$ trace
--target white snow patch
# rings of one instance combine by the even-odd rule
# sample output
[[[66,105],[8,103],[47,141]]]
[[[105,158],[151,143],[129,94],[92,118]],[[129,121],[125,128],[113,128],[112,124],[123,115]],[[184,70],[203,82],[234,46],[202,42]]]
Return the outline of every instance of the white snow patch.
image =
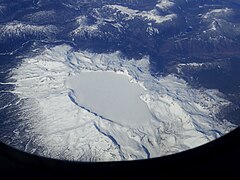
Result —
[[[42,26],[33,25],[20,22],[16,21],[12,22],[11,22],[4,25],[0,25],[0,39],[23,36],[27,34],[30,35],[45,35],[52,34],[57,32],[57,27],[52,25]]]
[[[142,11],[131,9],[127,7],[119,5],[106,5],[105,7],[111,8],[115,10],[117,10],[117,12],[128,16],[124,19],[129,20],[134,19],[136,17],[140,17],[144,19],[144,20],[153,21],[158,24],[160,24],[167,21],[170,21],[176,18],[178,16],[175,14],[169,14],[165,16],[161,16],[157,10],[155,9],[153,9],[149,11]]]
[[[153,21],[158,24],[160,24],[167,21],[171,21],[177,17],[177,15],[175,14],[169,14],[165,16],[163,16],[159,15],[158,11],[154,9],[155,10],[148,11],[144,11],[138,14],[138,15],[143,17],[146,20]]]
[[[148,32],[150,36],[151,34],[151,36],[155,34],[159,34],[159,30],[158,29],[153,27],[151,23],[150,23],[146,30],[146,32]]]
[[[129,20],[134,19],[134,15],[135,17],[138,12],[139,14],[139,11],[137,10],[131,9],[127,7],[119,5],[107,5],[104,7],[106,7],[117,10],[117,12],[121,12],[119,13],[124,14],[128,16],[126,19],[127,20]]]
[[[84,37],[86,35],[95,36],[99,36],[97,35],[102,33],[101,32],[99,29],[99,24],[101,23],[97,23],[89,24],[87,22],[87,17],[85,16],[80,16],[76,18],[76,22],[80,25],[70,33],[72,34],[70,35],[76,36],[80,36]]]
[[[162,10],[166,10],[173,6],[174,4],[175,3],[169,0],[159,0],[157,4],[156,3],[156,7]]]
[[[214,9],[208,12],[204,15],[203,16],[204,19],[213,18],[219,17],[223,17],[231,15],[233,11],[231,10],[233,9],[225,8],[223,9]]]
[[[35,152],[40,155],[55,158],[82,161],[110,161],[140,159],[162,156],[186,150],[201,145],[217,138],[237,127],[227,121],[222,122],[217,120],[216,115],[222,107],[227,106],[230,102],[222,98],[220,93],[215,90],[199,90],[190,88],[185,81],[172,75],[156,78],[151,75],[149,69],[149,58],[144,56],[141,60],[123,59],[120,52],[108,54],[97,54],[84,51],[75,52],[68,45],[62,45],[47,49],[37,56],[25,59],[20,66],[12,71],[12,79],[16,86],[12,93],[25,100],[21,108],[23,120],[21,126],[25,126],[29,133],[24,135],[31,137],[35,149],[42,149]],[[112,108],[108,104],[112,100],[108,99],[104,102],[98,102],[94,105],[97,95],[89,99],[92,92],[87,93],[87,88],[99,88],[107,85],[111,92],[116,90],[116,88],[129,90],[130,86],[135,86],[128,97],[133,99],[140,96],[142,101],[136,100],[138,108],[129,107],[135,112],[136,117],[144,116],[137,120],[132,116],[123,114],[124,120],[119,117],[113,121],[100,117],[96,112],[114,118],[115,114],[104,109],[105,107]],[[127,97],[125,92],[117,99],[124,108],[128,107],[125,101]],[[80,105],[89,107],[79,107],[76,103],[81,103],[82,97],[88,98],[92,104],[83,103]],[[76,101],[71,97],[72,88],[75,92]],[[113,90],[109,83],[119,83]],[[101,90],[101,96],[111,96]],[[147,103],[149,113],[144,106],[141,102]],[[101,112],[95,105],[103,106]],[[96,81],[106,79],[107,83]],[[33,152],[28,145],[27,151]],[[96,70],[100,78],[95,77]],[[114,106],[113,111],[120,107]],[[105,76],[108,71],[110,77]],[[87,87],[81,87],[82,83]],[[79,82],[75,84],[78,78]],[[137,91],[135,95],[131,94]],[[138,121],[139,125],[135,126]],[[111,98],[115,98],[114,94]]]
[[[193,62],[191,63],[181,63],[177,65],[180,67],[188,66],[195,67],[201,67],[206,63],[199,63]]]

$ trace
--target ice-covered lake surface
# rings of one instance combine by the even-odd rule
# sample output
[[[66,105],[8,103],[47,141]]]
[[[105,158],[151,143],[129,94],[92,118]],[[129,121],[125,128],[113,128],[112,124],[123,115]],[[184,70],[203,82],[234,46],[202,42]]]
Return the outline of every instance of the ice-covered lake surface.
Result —
[[[91,112],[96,114],[101,117],[122,125],[131,127],[135,127],[148,125],[151,118],[151,114],[146,104],[140,97],[143,92],[144,92],[144,88],[139,85],[135,82],[130,82],[129,76],[113,72],[84,72],[74,76],[68,79],[67,82],[68,87],[73,91],[70,93],[70,97],[78,106],[83,107]]]

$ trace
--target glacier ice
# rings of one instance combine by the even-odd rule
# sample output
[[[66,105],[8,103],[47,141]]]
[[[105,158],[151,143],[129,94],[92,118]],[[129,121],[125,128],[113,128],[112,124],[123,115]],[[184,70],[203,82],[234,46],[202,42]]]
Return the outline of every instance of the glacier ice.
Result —
[[[15,83],[15,89],[11,92],[25,101],[19,108],[23,115],[21,125],[26,127],[28,131],[24,136],[29,136],[30,142],[25,143],[30,145],[25,150],[31,153],[54,158],[79,161],[106,161],[129,160],[157,157],[179,152],[198,146],[213,140],[230,131],[236,126],[227,121],[218,121],[216,115],[223,107],[227,106],[231,103],[224,99],[217,90],[207,89],[196,89],[192,88],[183,80],[173,75],[153,77],[150,72],[150,66],[149,57],[146,56],[139,60],[123,58],[120,52],[98,54],[85,51],[76,51],[68,45],[60,45],[53,47],[48,47],[38,55],[23,59],[22,63],[11,72],[12,83]],[[84,103],[80,106],[73,103],[74,97],[77,102],[81,102],[78,95],[72,91],[79,88],[80,84],[73,84],[78,80],[73,78],[80,78],[81,74],[86,73],[109,73],[125,77],[132,83],[144,89],[139,95],[142,101],[146,105],[151,116],[147,123],[140,124],[137,126],[127,124],[127,120],[121,124],[104,117],[93,111],[98,111],[90,104],[89,108],[84,107]],[[87,79],[86,79],[80,83],[87,84]],[[108,81],[115,80],[112,76]],[[109,112],[104,112],[107,116]]]

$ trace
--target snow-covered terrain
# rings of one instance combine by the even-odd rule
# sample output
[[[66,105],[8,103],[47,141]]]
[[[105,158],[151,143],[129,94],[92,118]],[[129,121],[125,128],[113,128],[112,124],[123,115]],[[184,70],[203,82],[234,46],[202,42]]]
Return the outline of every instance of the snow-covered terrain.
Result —
[[[99,22],[94,24],[88,24],[87,21],[88,20],[86,16],[80,16],[76,18],[76,21],[79,26],[71,32],[71,35],[74,36],[83,36],[87,35],[94,36],[99,36],[99,34],[102,34],[100,30],[99,29],[99,24],[100,24]]]
[[[202,17],[206,19],[213,18],[223,18],[227,16],[229,16],[233,14],[232,10],[228,8],[223,8],[225,9],[214,9],[206,13],[206,14]]]
[[[228,19],[230,18],[230,19],[234,16],[234,12],[233,10],[228,8],[223,8],[225,9],[215,9],[211,10],[202,16],[203,20],[209,24],[207,28],[209,28],[206,30],[202,32],[205,33],[209,32],[211,35],[212,36],[216,37],[217,35],[221,38],[223,39],[235,37],[239,36],[240,32],[240,24],[232,21]]]
[[[126,19],[124,20],[131,20],[137,17],[139,17],[143,19],[151,22],[152,21],[158,24],[160,24],[166,21],[170,21],[176,18],[176,14],[169,14],[165,16],[161,16],[157,10],[155,9],[153,9],[149,11],[142,11],[130,9],[130,8],[118,5],[106,5],[105,7],[111,8],[115,10],[116,10],[116,14],[119,13],[126,15]]]
[[[148,10],[143,10],[135,9],[125,6],[117,4],[104,5],[98,8],[94,8],[89,12],[89,16],[85,16],[85,15],[75,18],[78,27],[71,31],[70,36],[74,38],[75,37],[80,37],[86,39],[86,37],[97,37],[101,39],[104,37],[111,37],[116,38],[127,29],[130,30],[133,22],[135,20],[139,21],[144,24],[147,24],[147,27],[140,27],[147,30],[146,31],[149,35],[158,34],[159,32],[157,27],[173,21],[177,19],[177,14],[170,12],[166,10],[174,5],[172,2],[164,0],[165,1],[159,1],[152,9]],[[165,13],[161,13],[164,9]],[[133,27],[134,31],[137,27]],[[96,21],[91,21],[93,19]]]
[[[55,22],[56,20],[56,16],[57,16],[55,11],[53,10],[49,10],[51,11],[40,11],[33,13],[28,14],[23,17],[23,20],[36,23],[40,24]]]
[[[24,125],[28,142],[25,146],[25,151],[49,157],[63,159],[85,161],[105,161],[128,160],[157,157],[182,151],[201,145],[217,138],[236,127],[227,121],[217,121],[216,114],[231,103],[222,98],[222,94],[216,90],[204,89],[197,90],[189,87],[185,81],[172,75],[164,77],[153,77],[150,73],[149,57],[145,56],[140,60],[123,58],[120,52],[104,54],[98,54],[85,51],[74,51],[69,45],[60,45],[51,48],[47,48],[37,56],[24,59],[20,66],[14,69],[11,74],[12,83],[16,86],[12,93],[16,94],[23,102],[20,108],[22,121],[20,127]],[[123,119],[112,120],[116,114],[100,109],[93,104],[97,97],[89,98],[85,88],[102,88],[105,84],[112,94],[117,89],[110,89],[111,84],[115,84],[119,90],[127,90],[132,86],[137,86],[132,93],[138,91],[142,92],[132,97],[131,92],[123,94],[120,97],[111,96],[100,90],[102,96],[113,97],[123,105],[128,100],[123,96],[128,95],[130,99],[140,96],[141,100],[134,100],[136,104],[142,111],[137,114],[149,119],[143,120],[150,123],[139,123],[137,127],[127,123],[132,121],[131,116],[127,114],[122,115]],[[99,101],[96,105],[108,106],[110,99],[103,102]],[[87,98],[91,104],[83,103],[82,97]],[[104,78],[108,82],[95,82]],[[98,78],[92,73],[101,73]],[[132,110],[137,111],[136,107],[128,107]],[[105,77],[107,73],[111,73],[111,77]],[[118,106],[114,106],[112,110],[117,110]],[[123,108],[127,110],[128,104]],[[127,77],[128,81],[122,79]]]
[[[157,4],[156,3],[156,7],[162,10],[166,10],[174,5],[174,2],[173,2],[169,0],[159,0]]]
[[[28,24],[16,21],[13,22],[11,22],[4,25],[0,25],[0,40],[5,41],[6,39],[15,38],[24,38],[27,36],[48,37],[47,36],[57,33],[57,27],[52,25],[42,26]]]

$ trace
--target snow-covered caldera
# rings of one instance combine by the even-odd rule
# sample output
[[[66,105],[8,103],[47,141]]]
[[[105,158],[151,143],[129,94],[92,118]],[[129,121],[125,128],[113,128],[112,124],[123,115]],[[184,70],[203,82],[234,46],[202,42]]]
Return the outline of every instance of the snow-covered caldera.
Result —
[[[12,71],[11,78],[15,88],[12,92],[24,102],[19,108],[22,120],[21,125],[26,127],[26,135],[29,140],[25,145],[25,151],[52,158],[80,161],[112,161],[141,159],[157,157],[179,152],[204,144],[213,140],[232,130],[236,126],[227,121],[218,121],[216,116],[222,108],[231,104],[217,90],[201,89],[193,89],[183,80],[173,75],[155,77],[151,75],[149,57],[136,60],[123,58],[120,52],[101,54],[92,53],[87,51],[74,51],[69,45],[60,45],[55,47],[47,48],[36,56],[23,59],[22,63]]]

